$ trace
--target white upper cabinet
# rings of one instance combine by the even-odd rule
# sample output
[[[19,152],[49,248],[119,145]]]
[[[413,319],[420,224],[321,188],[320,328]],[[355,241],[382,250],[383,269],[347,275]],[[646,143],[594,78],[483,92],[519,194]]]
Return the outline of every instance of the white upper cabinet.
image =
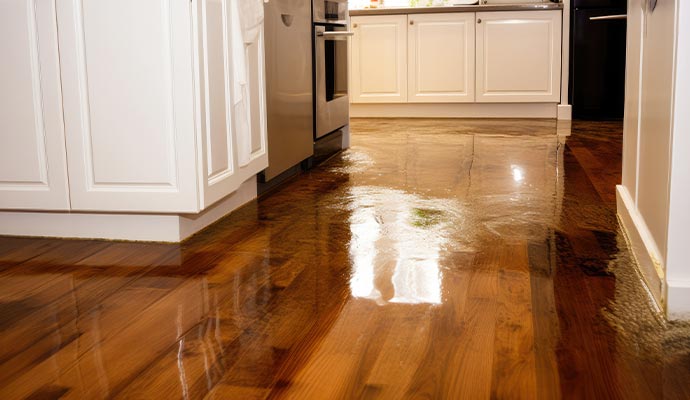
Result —
[[[407,102],[407,15],[384,15],[380,16],[351,17],[351,29],[355,32],[351,44],[351,101],[357,103],[370,103],[381,102],[390,103]]]
[[[111,3],[97,0],[66,0],[57,2],[60,31],[60,47],[66,132],[72,209],[96,211],[169,212],[194,212],[199,211],[196,168],[191,26],[191,10],[187,1],[119,0]]]
[[[560,102],[561,72],[561,11],[557,10],[544,11],[502,12],[481,12],[476,14],[477,22],[476,28],[477,84],[476,101],[481,102]]]
[[[408,102],[474,102],[475,42],[475,13],[448,13],[446,14],[428,14],[408,15],[408,38]]]
[[[69,209],[63,128],[55,6],[55,2],[36,0],[2,0],[0,4],[0,49],[1,58],[0,65],[0,209],[31,209],[62,210]]]

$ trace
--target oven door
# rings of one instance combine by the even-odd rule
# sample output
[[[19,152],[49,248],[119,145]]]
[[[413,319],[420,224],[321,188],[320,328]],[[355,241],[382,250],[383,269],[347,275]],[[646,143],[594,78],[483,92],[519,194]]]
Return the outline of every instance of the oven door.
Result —
[[[315,129],[315,137],[319,138],[348,124],[349,120],[348,75],[348,37],[354,34],[347,30],[347,26],[335,25],[314,27],[315,43],[315,104]]]

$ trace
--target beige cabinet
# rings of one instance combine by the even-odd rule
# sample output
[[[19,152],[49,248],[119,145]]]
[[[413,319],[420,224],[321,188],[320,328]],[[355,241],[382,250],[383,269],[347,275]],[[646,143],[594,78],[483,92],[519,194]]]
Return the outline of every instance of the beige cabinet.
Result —
[[[385,15],[381,16],[351,17],[351,28],[355,33],[351,42],[351,101],[359,103],[394,103],[407,101],[407,15]]]
[[[476,58],[476,102],[560,102],[561,72],[561,11],[557,10],[548,11],[510,12],[481,12],[476,14]]]
[[[408,16],[408,102],[434,102],[438,103],[459,102],[474,102],[475,82],[475,13],[446,13],[444,14],[420,14]]]
[[[31,209],[62,210],[69,209],[69,201],[60,86],[55,2],[28,0],[0,0],[0,52],[2,60],[0,64],[0,208],[11,209]]]

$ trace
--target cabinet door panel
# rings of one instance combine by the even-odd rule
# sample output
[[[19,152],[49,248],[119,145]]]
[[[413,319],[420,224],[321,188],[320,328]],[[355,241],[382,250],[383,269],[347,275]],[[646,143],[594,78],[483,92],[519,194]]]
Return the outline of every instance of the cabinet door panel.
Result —
[[[65,0],[58,3],[58,14],[65,115],[72,208],[77,210],[191,212],[198,210],[196,182],[192,64],[191,60],[190,9],[188,3],[168,0],[121,0],[113,3],[96,0]]]
[[[353,103],[386,102],[407,102],[407,15],[392,15],[390,16],[373,16],[355,17],[351,19],[352,29],[355,33],[351,46],[351,90]]]
[[[408,35],[408,66],[409,70],[408,89],[408,102],[474,102],[475,78],[475,32],[474,13],[453,13],[451,14],[422,14],[409,16]]]
[[[246,58],[250,98],[248,102],[249,114],[250,136],[247,140],[250,153],[249,162],[244,165],[239,164],[237,132],[233,113],[234,105],[232,96],[234,81],[231,65],[235,62],[232,51],[232,22],[233,0],[200,0],[196,7],[196,50],[198,67],[197,76],[200,93],[197,106],[199,111],[198,130],[201,134],[200,156],[203,166],[200,176],[202,184],[202,206],[207,207],[237,190],[244,181],[267,167],[263,69],[263,37],[261,33],[256,41],[246,46]]]
[[[477,13],[477,102],[558,102],[560,98],[561,54],[561,11],[524,11],[522,12],[493,12]]]
[[[246,51],[246,57],[250,97],[248,102],[250,115],[249,122],[251,129],[251,134],[249,138],[249,143],[250,155],[248,163],[239,166],[239,170],[243,181],[260,172],[268,166],[267,143],[266,97],[265,59],[264,58],[265,52],[264,35],[262,29],[255,42],[248,45]]]
[[[5,0],[0,2],[0,50],[3,60],[0,65],[0,208],[11,209],[33,209],[62,210],[69,209],[60,86],[56,19],[54,2],[42,0]]]
[[[231,49],[230,44],[229,9],[228,0],[200,0],[196,5],[196,16],[198,81],[197,86],[200,92],[197,100],[199,109],[198,129],[201,134],[200,145],[202,165],[200,178],[203,183],[203,205],[208,206],[236,189],[240,185],[234,148],[233,136],[232,101],[230,97],[232,75],[229,66]]]

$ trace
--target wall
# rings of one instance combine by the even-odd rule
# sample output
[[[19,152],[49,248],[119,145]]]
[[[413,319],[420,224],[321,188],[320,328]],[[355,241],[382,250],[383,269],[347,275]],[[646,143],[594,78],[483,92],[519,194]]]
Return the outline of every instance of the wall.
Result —
[[[690,225],[690,141],[690,5],[687,1],[679,1],[678,20],[677,53],[674,114],[672,146],[672,161],[670,185],[670,205],[667,259],[668,308],[670,317],[686,318],[690,317],[690,263],[688,259],[687,249],[690,244],[690,236],[687,231]]]
[[[628,235],[642,274],[652,294],[662,308],[673,318],[690,317],[690,272],[683,249],[690,243],[684,229],[690,225],[690,213],[687,209],[690,187],[690,119],[687,112],[690,108],[690,16],[688,3],[677,0],[659,1],[654,12],[643,10],[644,0],[630,0],[628,7],[628,47],[626,79],[626,112],[624,125],[623,174],[622,183],[618,188],[618,209],[621,221]]]

